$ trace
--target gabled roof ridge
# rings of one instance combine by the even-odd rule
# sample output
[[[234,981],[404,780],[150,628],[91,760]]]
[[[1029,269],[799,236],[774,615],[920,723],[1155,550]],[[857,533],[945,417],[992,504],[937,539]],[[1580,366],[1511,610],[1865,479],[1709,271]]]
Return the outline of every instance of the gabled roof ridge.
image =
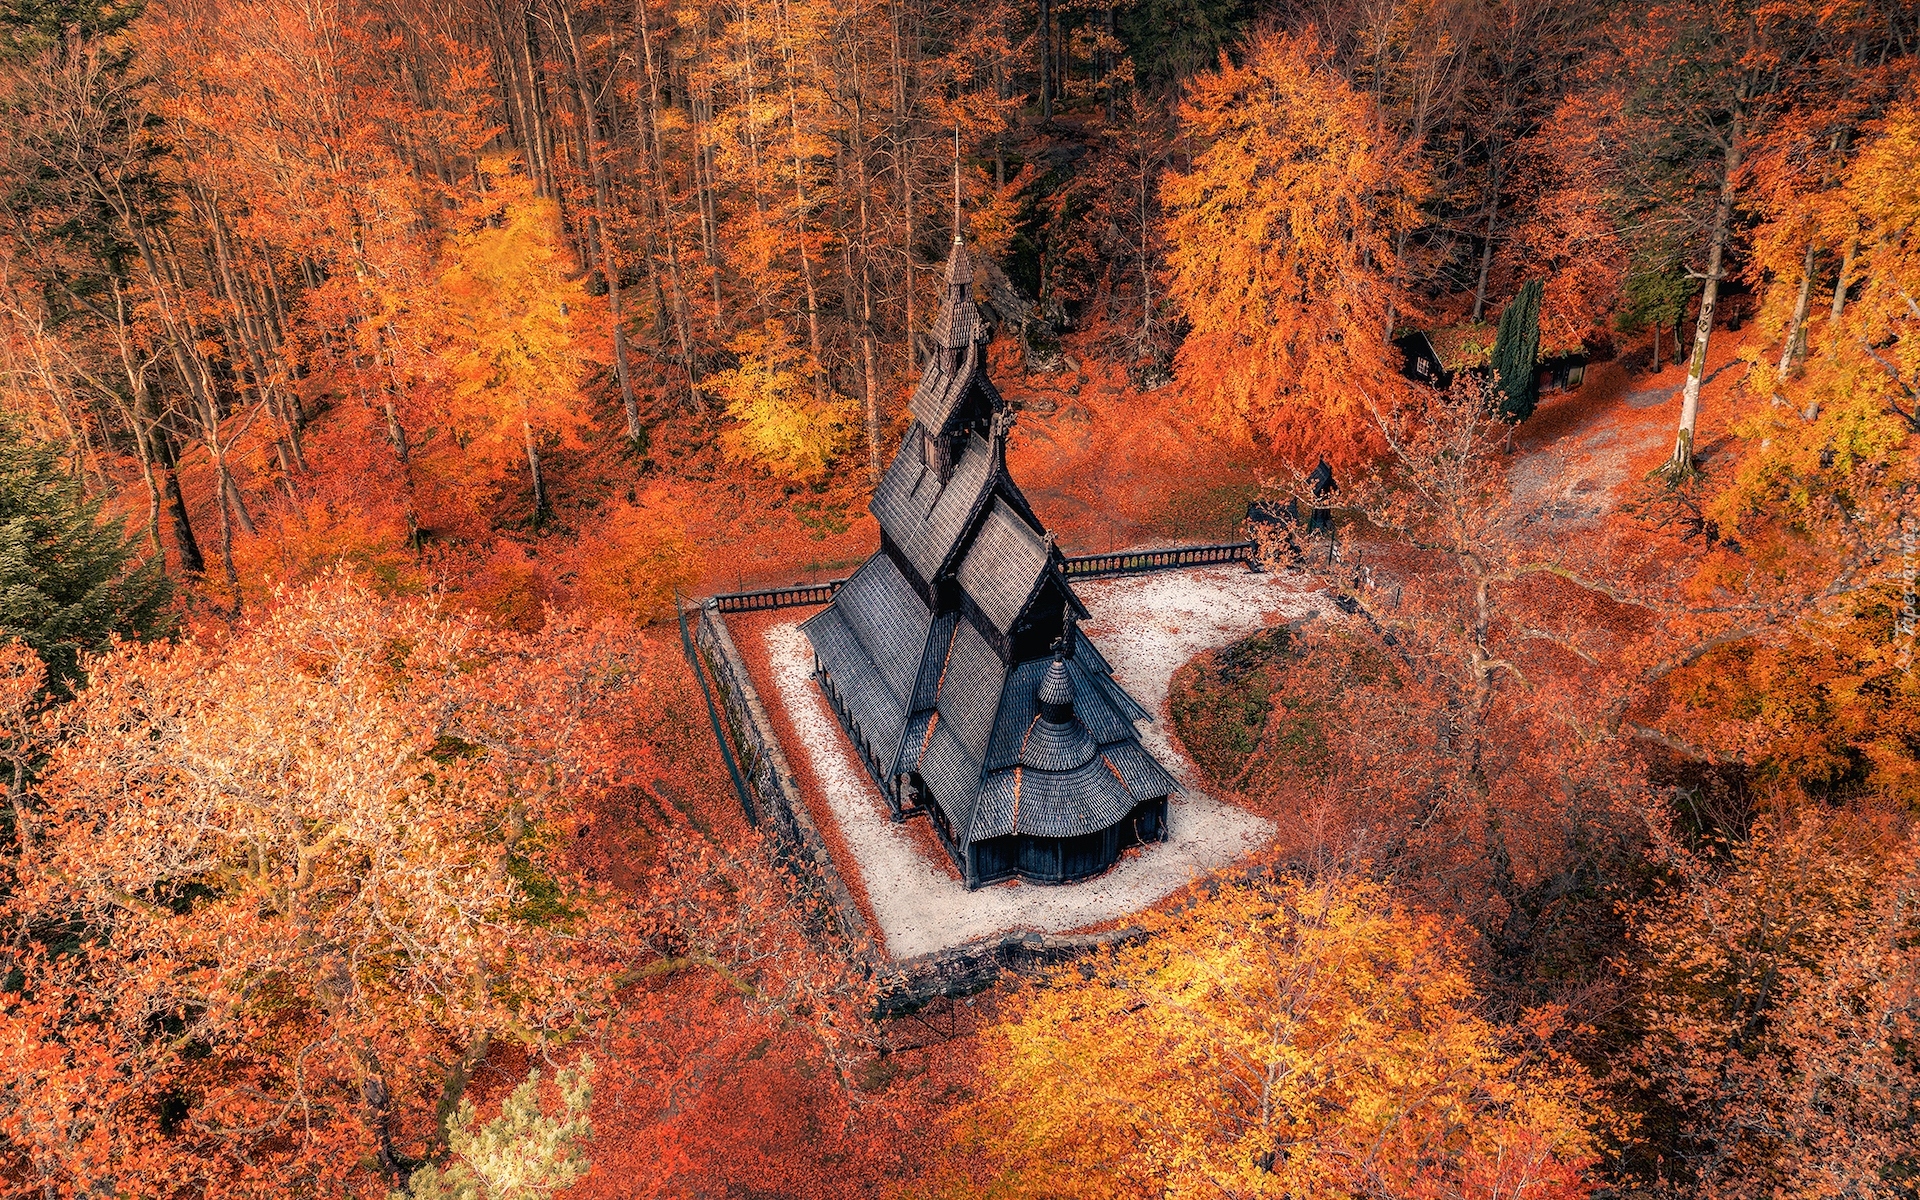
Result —
[[[990,442],[986,444],[989,457],[986,480],[969,508],[959,534],[954,540],[933,573],[936,578],[956,568],[959,561],[970,548],[978,535],[983,516],[996,497],[996,480],[1005,474],[1004,458]],[[969,448],[980,440],[979,435],[969,432],[966,444]]]

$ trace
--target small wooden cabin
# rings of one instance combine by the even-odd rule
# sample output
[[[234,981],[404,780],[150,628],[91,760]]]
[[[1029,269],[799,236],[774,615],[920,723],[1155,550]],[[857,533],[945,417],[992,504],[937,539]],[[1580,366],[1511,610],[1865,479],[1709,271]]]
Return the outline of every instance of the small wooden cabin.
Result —
[[[1409,331],[1393,341],[1402,354],[1402,374],[1408,379],[1445,391],[1463,371],[1485,374],[1490,360],[1494,331],[1488,325],[1453,326],[1433,331]],[[1582,384],[1589,357],[1583,349],[1540,358],[1536,367],[1541,391],[1577,390]]]

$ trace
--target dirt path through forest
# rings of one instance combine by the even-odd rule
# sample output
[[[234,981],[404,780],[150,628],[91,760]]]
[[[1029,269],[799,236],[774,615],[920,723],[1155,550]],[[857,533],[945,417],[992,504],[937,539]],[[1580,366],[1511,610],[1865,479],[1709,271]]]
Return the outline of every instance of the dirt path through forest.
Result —
[[[1631,375],[1619,361],[1593,367],[1582,389],[1544,397],[1534,416],[1514,433],[1516,457],[1508,472],[1517,511],[1540,513],[1555,534],[1596,526],[1627,497],[1633,485],[1662,464],[1673,448],[1685,375],[1684,363],[1651,375]],[[1710,460],[1725,444],[1732,415],[1732,392],[1740,379],[1735,336],[1721,336],[1709,361],[1711,369],[1703,385],[1697,444],[1702,460]]]

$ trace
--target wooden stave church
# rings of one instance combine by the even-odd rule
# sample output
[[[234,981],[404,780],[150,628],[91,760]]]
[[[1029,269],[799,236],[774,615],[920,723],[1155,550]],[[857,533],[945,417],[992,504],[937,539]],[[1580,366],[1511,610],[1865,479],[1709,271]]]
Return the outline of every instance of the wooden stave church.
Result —
[[[1014,877],[1042,883],[1067,883],[1101,873],[1130,845],[1165,840],[1174,779],[1140,744],[1133,722],[1151,716],[1112,679],[1111,668],[1077,626],[1086,611],[1063,575],[1063,556],[1007,471],[1004,451],[1014,416],[986,373],[984,326],[972,296],[973,270],[963,243],[956,235],[927,367],[909,405],[912,422],[870,505],[881,527],[881,547],[802,628],[814,648],[816,680],[897,820],[927,814],[970,889]]]

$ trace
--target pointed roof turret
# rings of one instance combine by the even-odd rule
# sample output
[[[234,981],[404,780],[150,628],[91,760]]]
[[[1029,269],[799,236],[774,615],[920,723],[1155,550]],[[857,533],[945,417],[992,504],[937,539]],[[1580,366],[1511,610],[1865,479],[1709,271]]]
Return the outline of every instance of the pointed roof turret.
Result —
[[[946,290],[951,296],[956,289],[972,283],[974,277],[970,257],[966,250],[963,238],[956,234],[953,241],[947,266]]]
[[[981,339],[983,332],[971,294],[973,269],[963,241],[956,236],[948,259],[946,285],[943,293],[942,306],[932,328],[932,339],[935,345],[951,353],[965,351],[973,342]]]
[[[1064,660],[1064,652],[1057,652],[1044,677],[1036,694],[1044,716],[1055,723],[1062,723],[1071,718],[1074,699],[1073,685]]]
[[[1063,657],[1056,655],[1035,693],[1039,711],[1022,744],[1019,762],[1025,768],[1052,772],[1075,771],[1087,765],[1098,751],[1098,744],[1074,713],[1075,688]]]

